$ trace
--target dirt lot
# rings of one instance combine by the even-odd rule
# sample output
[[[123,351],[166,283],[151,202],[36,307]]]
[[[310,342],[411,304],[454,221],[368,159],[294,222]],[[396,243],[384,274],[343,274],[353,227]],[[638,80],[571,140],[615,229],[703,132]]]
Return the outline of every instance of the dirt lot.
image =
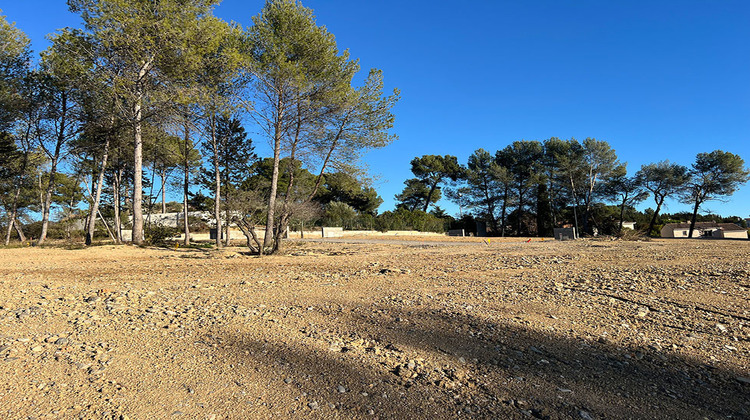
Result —
[[[471,242],[463,246],[441,246],[416,241],[412,244],[291,243],[286,255],[262,258],[246,256],[240,247],[219,252],[106,246],[76,250],[53,248],[0,249],[0,418],[183,419],[276,418],[578,418],[750,418],[750,242],[685,240],[641,242]]]

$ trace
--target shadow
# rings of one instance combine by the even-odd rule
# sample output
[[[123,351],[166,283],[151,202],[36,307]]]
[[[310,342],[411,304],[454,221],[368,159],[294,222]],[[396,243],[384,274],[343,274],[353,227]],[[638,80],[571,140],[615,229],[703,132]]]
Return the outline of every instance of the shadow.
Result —
[[[251,335],[216,331],[211,337],[227,345],[216,350],[235,363],[252,360],[256,370],[276,378],[270,385],[276,393],[285,394],[296,402],[284,408],[282,415],[330,418],[529,418],[552,419],[656,418],[673,419],[714,418],[750,418],[750,385],[738,379],[747,374],[686,357],[659,348],[623,346],[603,339],[574,338],[561,334],[527,328],[514,314],[495,312],[484,318],[468,314],[471,310],[453,310],[423,302],[390,302],[385,299],[374,305],[329,302],[314,302],[320,325],[304,324],[301,318],[287,320],[286,334],[281,336],[254,329]]]

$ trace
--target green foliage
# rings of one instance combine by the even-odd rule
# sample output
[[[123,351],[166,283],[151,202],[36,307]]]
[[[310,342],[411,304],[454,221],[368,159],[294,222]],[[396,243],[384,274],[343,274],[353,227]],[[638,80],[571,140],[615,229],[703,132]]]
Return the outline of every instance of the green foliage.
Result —
[[[161,246],[169,244],[174,237],[179,233],[179,229],[161,224],[148,224],[145,229],[145,235],[146,243],[150,245]]]
[[[352,78],[359,69],[358,62],[349,60],[348,52],[339,53],[334,37],[324,27],[318,26],[311,11],[294,0],[270,0],[253,20],[253,25],[249,30],[246,44],[251,63],[255,118],[273,145],[273,167],[268,194],[265,246],[269,246],[274,238],[273,250],[278,250],[282,235],[274,235],[274,226],[281,233],[291,216],[291,193],[286,194],[280,213],[276,212],[276,203],[279,181],[282,152],[287,153],[292,162],[290,168],[294,168],[294,162],[303,158],[308,168],[316,167],[319,175],[305,202],[312,200],[321,184],[323,175],[331,168],[338,170],[350,170],[365,150],[385,146],[395,138],[387,132],[393,125],[393,116],[390,111],[398,98],[397,92],[387,97],[383,95],[382,72],[371,70],[362,87],[352,87]],[[296,175],[287,186],[296,189]],[[295,206],[304,204],[296,201]]]
[[[323,204],[338,202],[346,203],[359,213],[364,213],[374,215],[383,201],[379,196],[374,188],[363,184],[350,174],[345,172],[335,172],[326,175],[322,186],[317,195],[317,200]]]
[[[6,131],[12,124],[19,113],[22,106],[21,87],[24,77],[29,70],[30,56],[30,43],[28,37],[12,23],[8,22],[5,16],[0,15],[0,132]]]
[[[635,174],[636,182],[652,195],[657,208],[652,215],[647,233],[653,233],[655,224],[657,220],[660,210],[666,198],[680,192],[689,178],[688,169],[684,166],[672,163],[668,161],[661,161],[661,162],[642,165],[639,171]]]
[[[422,232],[445,232],[450,221],[425,212],[420,210],[411,211],[403,208],[399,208],[394,211],[387,211],[377,217],[375,221],[375,229],[380,231],[397,230],[416,230]]]
[[[682,192],[682,202],[695,204],[691,221],[691,227],[689,236],[692,237],[694,224],[701,205],[705,202],[711,200],[720,200],[732,195],[739,187],[750,179],[750,172],[745,166],[744,160],[738,155],[718,150],[708,153],[699,153],[689,172],[690,178],[687,184],[687,189]]]
[[[346,203],[335,201],[327,204],[323,221],[324,226],[340,226],[346,229],[352,228],[353,223],[357,217],[357,213],[356,210]]]
[[[462,169],[461,177],[464,187],[452,190],[450,196],[464,205],[474,213],[476,217],[488,221],[493,231],[500,232],[504,227],[505,214],[504,210],[509,198],[512,177],[507,167],[501,165],[495,157],[483,149],[478,149],[470,156],[466,167]],[[503,222],[503,226],[498,225],[498,216]]]
[[[523,140],[514,142],[496,153],[496,162],[507,169],[516,202],[516,212],[525,213],[525,206],[534,202],[533,197],[529,197],[531,189],[542,181],[541,164],[544,153],[542,144],[537,141],[527,141]],[[528,223],[523,222],[528,219],[519,214],[516,218],[515,231],[517,235],[528,234],[529,230]]]
[[[279,170],[281,175],[278,181],[278,187],[279,195],[282,196],[286,193],[292,171],[294,175],[294,187],[292,191],[293,196],[291,198],[294,200],[301,200],[307,197],[314,188],[316,177],[303,167],[300,161],[293,161],[288,158],[280,159]],[[271,187],[274,163],[272,158],[265,158],[257,161],[253,164],[249,173],[249,177],[241,181],[240,189],[246,191],[256,191],[267,199],[271,193]]]
[[[220,174],[223,189],[235,189],[238,185],[251,171],[253,165],[257,159],[252,141],[247,136],[247,132],[237,117],[228,117],[222,116],[217,119],[216,130],[218,161]],[[213,188],[215,180],[215,169],[213,163],[204,164],[200,179],[201,184],[207,188]],[[214,153],[212,143],[204,142],[201,147],[203,156],[210,156]]]
[[[68,231],[66,231],[64,224],[56,222],[50,222],[48,226],[47,237],[50,239],[60,240],[68,238]],[[36,239],[40,237],[42,229],[42,221],[34,221],[34,222],[24,225],[24,231],[27,237]]]
[[[637,177],[628,177],[626,174],[625,164],[617,168],[614,174],[603,184],[602,189],[603,196],[617,203],[620,207],[620,212],[619,223],[621,227],[624,220],[624,214],[627,206],[634,206],[643,201],[648,197],[648,193],[641,184]]]
[[[411,162],[412,172],[421,183],[423,183],[427,190],[426,195],[422,193],[422,210],[426,212],[430,204],[436,203],[439,199],[440,193],[440,189],[439,185],[447,180],[456,181],[461,174],[461,169],[456,157],[448,155],[443,156],[437,155],[425,155],[421,157],[415,157]],[[405,201],[397,197],[397,199],[403,203]],[[409,199],[408,195],[403,198],[408,200]],[[403,194],[407,194],[406,189]],[[409,183],[406,187],[409,188]]]
[[[403,191],[394,197],[397,201],[397,208],[403,208],[412,211],[419,209],[423,210],[428,206],[437,202],[441,197],[441,190],[437,186],[433,191],[425,180],[416,178],[408,179],[404,182],[405,186]]]
[[[8,132],[0,132],[0,191],[10,192],[7,188],[3,188],[3,186],[8,186],[8,183],[12,181],[18,170],[22,156],[18,150],[13,137]]]
[[[699,153],[689,172],[690,178],[687,191],[683,194],[683,198],[690,203],[702,203],[708,200],[719,199],[733,194],[739,186],[747,182],[750,177],[750,171],[744,167],[744,160],[738,155],[718,150],[708,153]]]

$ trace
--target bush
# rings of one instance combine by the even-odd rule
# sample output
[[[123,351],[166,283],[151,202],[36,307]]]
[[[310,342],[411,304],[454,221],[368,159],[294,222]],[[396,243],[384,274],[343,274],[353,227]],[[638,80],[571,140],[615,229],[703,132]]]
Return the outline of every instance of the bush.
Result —
[[[435,215],[419,210],[410,211],[402,208],[400,208],[392,212],[390,211],[385,212],[377,217],[375,221],[375,228],[380,231],[397,230],[414,230],[422,232],[436,232],[441,233],[445,232],[449,220],[437,217]]]
[[[207,232],[211,229],[208,223],[199,217],[190,215],[188,218],[188,222],[190,230],[193,233],[203,232]],[[180,231],[185,228],[181,226]]]
[[[48,224],[47,235],[47,239],[68,239],[68,234],[63,225],[57,222],[50,221]],[[25,234],[29,239],[33,238],[35,241],[41,236],[42,226],[42,221],[36,221],[22,226]]]
[[[145,240],[147,244],[159,246],[167,245],[170,240],[178,234],[178,229],[160,224],[152,224],[147,226],[145,230]]]
[[[346,229],[350,229],[357,217],[357,211],[349,205],[343,202],[333,201],[327,205],[323,222],[327,226],[340,226]]]

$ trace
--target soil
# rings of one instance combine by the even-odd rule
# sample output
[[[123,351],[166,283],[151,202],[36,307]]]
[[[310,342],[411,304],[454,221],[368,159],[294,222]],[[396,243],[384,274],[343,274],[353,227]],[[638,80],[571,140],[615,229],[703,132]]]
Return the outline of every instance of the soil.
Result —
[[[510,240],[485,242],[472,239],[457,247],[417,240],[397,243],[288,242],[285,254],[260,258],[247,255],[242,247],[220,250],[101,246],[84,249],[42,248],[0,249],[0,418],[173,419],[316,418],[569,418],[580,419],[627,418],[750,418],[750,241],[685,240],[638,242],[584,240],[563,242]]]

